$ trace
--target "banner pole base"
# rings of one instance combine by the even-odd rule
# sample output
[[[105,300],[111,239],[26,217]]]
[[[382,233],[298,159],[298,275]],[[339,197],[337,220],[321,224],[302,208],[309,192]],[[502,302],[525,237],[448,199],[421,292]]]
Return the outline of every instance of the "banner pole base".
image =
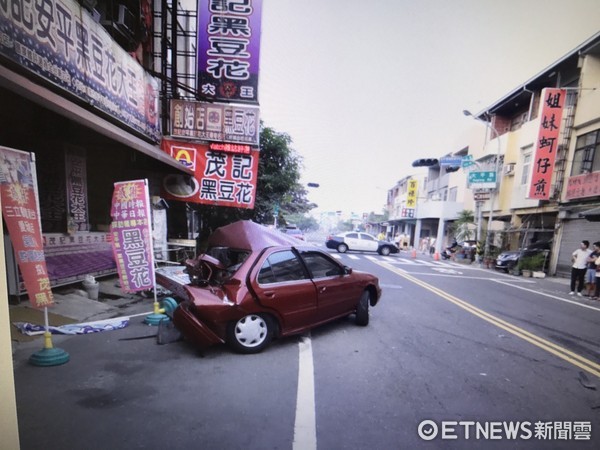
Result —
[[[47,330],[44,334],[44,348],[30,356],[29,361],[32,365],[44,367],[53,366],[64,364],[70,360],[70,356],[65,350],[58,348],[54,348],[52,344],[51,333]]]

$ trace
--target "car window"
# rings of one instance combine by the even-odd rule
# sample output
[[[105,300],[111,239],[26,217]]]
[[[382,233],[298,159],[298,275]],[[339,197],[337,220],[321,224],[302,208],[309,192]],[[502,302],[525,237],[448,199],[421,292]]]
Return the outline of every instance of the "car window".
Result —
[[[372,237],[372,236],[365,234],[361,234],[361,239],[366,240],[373,241],[377,240]]]
[[[263,264],[258,275],[258,284],[266,284],[306,279],[307,276],[301,262],[295,254],[289,250],[272,253]]]
[[[306,251],[301,253],[301,255],[313,279],[342,275],[343,271],[339,265],[326,256],[319,252],[314,252]]]
[[[356,239],[358,238],[358,234],[356,233],[348,233],[346,236],[346,237]]]

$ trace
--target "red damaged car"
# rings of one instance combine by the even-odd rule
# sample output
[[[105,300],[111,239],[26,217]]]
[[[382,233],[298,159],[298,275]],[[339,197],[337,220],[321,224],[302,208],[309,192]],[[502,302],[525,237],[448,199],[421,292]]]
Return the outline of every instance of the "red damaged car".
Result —
[[[256,353],[262,351],[275,337],[293,335],[340,317],[356,314],[356,324],[366,326],[369,321],[369,307],[376,305],[381,295],[378,278],[342,265],[327,254],[292,237],[250,221],[241,221],[217,229],[209,238],[207,252],[196,259],[188,262],[188,273],[192,282],[179,291],[188,295],[173,312],[173,322],[187,339],[202,347],[225,342],[240,353]]]

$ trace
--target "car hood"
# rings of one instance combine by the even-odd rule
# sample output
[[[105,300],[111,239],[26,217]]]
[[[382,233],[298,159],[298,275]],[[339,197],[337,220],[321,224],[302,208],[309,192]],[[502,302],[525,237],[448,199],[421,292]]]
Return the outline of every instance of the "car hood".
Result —
[[[298,241],[297,238],[266,227],[248,220],[246,221],[239,221],[219,228],[210,235],[208,242],[208,247],[227,247],[254,251],[258,251],[268,247],[276,246],[297,245]]]
[[[505,251],[507,252],[502,252],[499,256],[498,254],[498,259],[509,259],[518,258],[521,252],[519,251]]]

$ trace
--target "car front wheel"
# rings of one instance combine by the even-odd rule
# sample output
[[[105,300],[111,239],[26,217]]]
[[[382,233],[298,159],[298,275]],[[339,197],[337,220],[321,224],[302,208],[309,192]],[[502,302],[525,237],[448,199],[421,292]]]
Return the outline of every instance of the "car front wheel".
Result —
[[[346,244],[342,243],[338,245],[337,250],[339,253],[343,253],[347,252],[348,248],[348,246]]]
[[[248,354],[257,353],[263,350],[271,341],[273,336],[274,328],[273,322],[269,317],[256,314],[250,314],[243,317],[236,322],[230,323],[227,332],[228,337],[227,341],[231,348],[240,353]]]
[[[367,326],[369,323],[369,312],[370,294],[366,289],[362,294],[358,303],[356,313],[356,324],[360,326]]]

